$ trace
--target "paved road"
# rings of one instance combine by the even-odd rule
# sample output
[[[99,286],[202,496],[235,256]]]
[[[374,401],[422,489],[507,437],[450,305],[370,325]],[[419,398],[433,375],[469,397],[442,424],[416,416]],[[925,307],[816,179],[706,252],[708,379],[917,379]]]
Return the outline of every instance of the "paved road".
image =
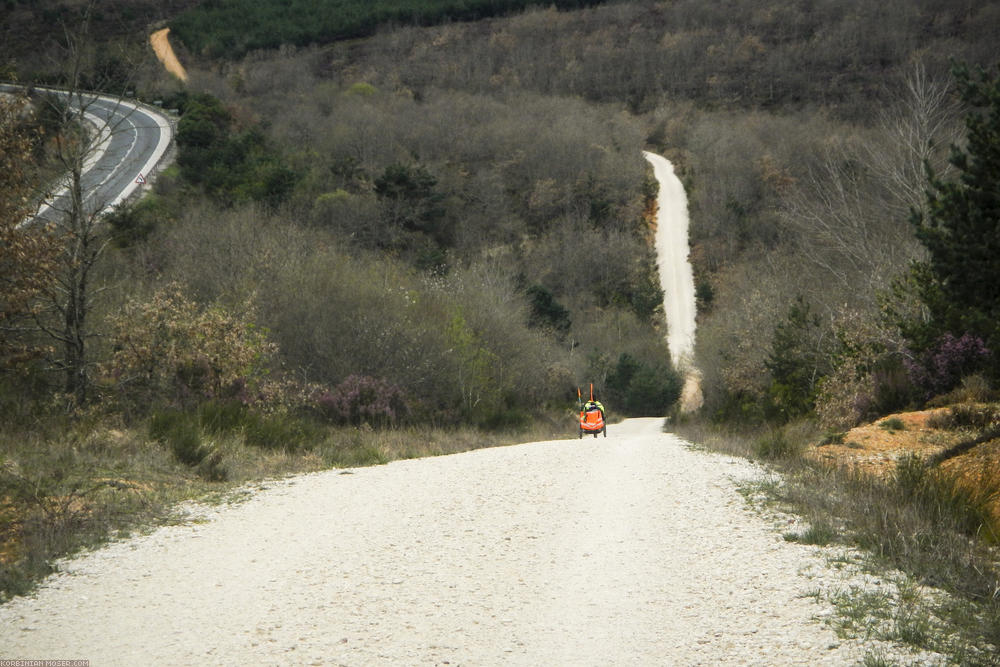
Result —
[[[85,93],[73,99],[75,105],[84,108],[87,120],[91,126],[93,150],[85,162],[83,184],[85,194],[84,205],[87,214],[109,210],[129,197],[142,184],[136,181],[150,178],[152,171],[165,154],[172,139],[172,131],[167,117],[155,109],[126,100]],[[65,187],[56,187],[54,192],[41,206],[37,215],[49,219],[68,208]],[[15,89],[8,85],[0,85],[0,90],[10,92]],[[46,90],[65,97],[65,93],[55,90],[36,88]]]
[[[842,641],[814,618],[824,608],[805,594],[835,575],[813,548],[785,542],[767,521],[747,510],[731,479],[758,475],[748,462],[694,451],[661,429],[661,419],[639,419],[609,426],[608,438],[541,442],[357,469],[348,474],[335,470],[273,483],[241,505],[210,511],[205,522],[168,527],[73,560],[32,598],[15,599],[0,608],[0,658],[88,658],[92,665],[601,665],[847,665],[861,658],[862,646]]]

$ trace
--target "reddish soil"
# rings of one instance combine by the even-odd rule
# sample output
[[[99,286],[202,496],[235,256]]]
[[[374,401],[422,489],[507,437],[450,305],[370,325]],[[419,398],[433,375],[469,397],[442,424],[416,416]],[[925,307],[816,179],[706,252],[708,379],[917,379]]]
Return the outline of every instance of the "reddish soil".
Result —
[[[842,443],[813,445],[805,455],[818,460],[849,467],[861,472],[889,479],[894,473],[897,460],[903,455],[916,454],[926,460],[976,436],[969,430],[948,430],[934,427],[932,417],[938,414],[947,414],[948,407],[889,415],[874,423],[856,427],[845,434]],[[995,439],[978,445],[959,455],[947,459],[938,466],[941,471],[958,476],[964,483],[974,487],[986,488],[1000,480],[1000,439]],[[994,517],[1000,523],[1000,494],[992,502]],[[894,428],[900,422],[904,428]]]

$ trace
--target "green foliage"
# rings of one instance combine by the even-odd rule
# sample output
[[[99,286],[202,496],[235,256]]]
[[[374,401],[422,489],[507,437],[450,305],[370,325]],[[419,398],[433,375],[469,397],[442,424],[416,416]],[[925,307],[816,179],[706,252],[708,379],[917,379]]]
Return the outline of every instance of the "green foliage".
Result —
[[[622,353],[614,367],[608,375],[606,384],[608,396],[605,404],[628,416],[665,416],[672,406],[680,397],[683,381],[678,373],[665,364],[642,362],[628,353]]]
[[[826,546],[835,540],[837,536],[836,529],[826,520],[820,519],[811,522],[809,527],[801,533],[789,533],[784,536],[786,540],[811,545]]]
[[[879,427],[886,431],[893,432],[905,430],[905,424],[899,417],[893,417],[879,422]]]
[[[232,116],[219,100],[205,93],[181,96],[178,101],[182,112],[177,131],[177,141],[180,151],[177,159],[183,177],[190,182],[201,186],[215,199],[228,205],[243,201],[256,201],[273,208],[286,201],[299,178],[271,146],[259,128],[253,127],[238,132]]]
[[[818,444],[820,446],[839,444],[844,444],[846,433],[841,431],[830,431],[826,433]]]
[[[788,459],[798,456],[799,448],[781,429],[772,429],[765,435],[757,439],[754,445],[753,451],[758,458],[767,460]]]
[[[571,325],[570,313],[563,305],[558,302],[550,291],[540,284],[536,284],[529,287],[526,291],[529,301],[530,310],[529,325],[534,327],[549,328],[561,338],[565,336]]]
[[[248,417],[248,407],[241,402],[233,400],[227,401],[208,401],[200,404],[197,409],[198,422],[203,430],[213,434],[218,434],[237,431],[243,427]]]
[[[149,423],[149,431],[150,437],[167,445],[171,450],[178,461],[190,467],[198,467],[212,452],[211,448],[203,444],[202,437],[198,422],[197,416],[183,411],[168,410],[155,412],[151,417]]]
[[[895,482],[901,493],[908,498],[914,498],[924,484],[928,473],[928,468],[922,457],[915,453],[910,453],[897,459],[895,471]]]
[[[316,444],[324,438],[322,429],[307,418],[285,413],[277,413],[265,415],[249,413],[243,427],[243,434],[246,445],[272,450],[281,450],[292,452],[304,449]]]
[[[820,318],[813,314],[808,303],[800,296],[790,308],[785,320],[775,326],[770,354],[764,364],[772,378],[769,393],[777,412],[785,421],[810,412],[813,407],[818,382],[829,369],[829,357],[821,345]]]
[[[452,347],[457,365],[458,390],[460,391],[462,412],[468,417],[473,417],[491,414],[498,405],[500,400],[499,385],[492,373],[498,367],[496,355],[483,346],[480,335],[472,329],[461,314],[454,314],[445,330]]]
[[[959,91],[969,110],[965,119],[967,143],[964,148],[953,147],[950,161],[958,173],[957,179],[946,182],[930,171],[926,213],[914,212],[913,219],[917,236],[929,254],[925,270],[917,274],[920,296],[930,315],[929,322],[911,322],[906,332],[917,352],[926,351],[946,334],[978,336],[993,351],[1000,350],[1000,284],[995,278],[1000,274],[1000,151],[1000,78],[996,72],[980,69],[973,75],[965,66],[954,69]],[[988,369],[990,379],[1000,378],[1000,355],[994,354]]]
[[[237,0],[218,0],[197,5],[170,21],[173,32],[193,51],[214,57],[238,57],[249,51],[265,48],[276,48],[284,44],[302,46],[371,35],[380,25],[395,23],[426,25],[454,21],[476,20],[521,10],[530,5],[554,5],[561,8],[574,8],[598,4],[603,0],[558,0],[554,3],[537,0],[410,0],[390,2],[386,0],[297,0],[288,1],[264,0],[249,2]]]
[[[443,265],[444,259],[441,250],[452,244],[452,230],[442,205],[443,195],[436,190],[437,180],[423,165],[410,166],[397,163],[388,166],[374,182],[374,192],[382,204],[383,236],[376,241],[378,247],[416,252],[419,263],[432,269]]]
[[[1000,426],[1000,405],[994,404],[986,405],[964,404],[950,406],[946,412],[932,415],[928,421],[928,426],[940,429],[953,430],[970,429],[976,431],[982,431]]]
[[[123,248],[131,247],[148,239],[151,234],[161,224],[168,221],[173,215],[170,204],[163,198],[155,194],[149,194],[134,204],[123,204],[104,217],[112,228],[112,239],[117,246]]]

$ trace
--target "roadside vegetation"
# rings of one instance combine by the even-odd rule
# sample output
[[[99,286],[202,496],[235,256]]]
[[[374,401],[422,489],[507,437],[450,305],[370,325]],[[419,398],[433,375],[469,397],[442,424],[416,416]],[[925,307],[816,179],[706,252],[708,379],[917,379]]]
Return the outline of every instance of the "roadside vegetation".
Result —
[[[433,25],[455,21],[472,21],[519,12],[534,5],[552,6],[562,9],[576,9],[600,3],[604,0],[437,0],[406,0],[402,2],[378,0],[341,0],[334,2],[319,0],[296,0],[292,1],[258,0],[251,1],[224,0],[219,2],[197,4],[170,21],[172,29],[188,49],[195,53],[216,58],[238,58],[253,50],[278,48],[284,46],[304,46],[370,36],[380,28],[389,25]]]
[[[785,538],[813,545],[840,544],[860,550],[863,565],[883,575],[886,568],[903,574],[892,590],[854,590],[833,594],[838,632],[887,640],[944,654],[957,664],[995,664],[1000,640],[1000,606],[998,557],[1000,541],[1000,410],[996,358],[1000,293],[993,284],[1000,271],[996,256],[1000,135],[1000,79],[995,71],[959,69],[954,72],[964,108],[965,140],[952,146],[948,163],[955,173],[946,181],[927,163],[925,201],[909,212],[914,237],[925,250],[876,294],[878,307],[869,318],[835,324],[827,341],[822,320],[800,297],[777,324],[763,363],[769,373],[765,392],[748,404],[749,393],[726,398],[709,423],[676,426],[679,432],[706,446],[762,460],[781,474],[781,481],[752,490],[803,516],[809,527]],[[895,447],[879,457],[855,458],[845,453],[825,455],[825,448],[865,449],[865,444],[852,439],[853,427],[874,419],[885,437],[897,438]],[[908,427],[902,418],[889,413],[935,406],[951,406],[935,413],[913,437],[910,452],[898,442]],[[891,456],[895,464],[887,469],[876,462]],[[929,457],[916,453],[927,444],[933,445]],[[872,664],[885,664],[884,656],[872,653]]]
[[[691,422],[672,425],[671,430],[708,449],[758,460],[775,474],[743,489],[754,504],[799,516],[801,528],[783,535],[789,541],[832,548],[832,566],[868,573],[872,585],[817,591],[816,595],[833,606],[835,614],[827,620],[840,635],[903,646],[914,652],[929,651],[943,655],[954,665],[995,665],[1000,639],[1000,597],[996,596],[1000,573],[997,562],[1000,527],[1000,487],[995,474],[996,456],[984,460],[985,466],[942,466],[944,459],[903,454],[880,474],[844,459],[822,457],[825,446],[846,434],[815,435],[823,429],[813,420],[799,420],[781,427],[747,428]],[[934,425],[933,436],[960,443],[944,450],[953,452],[992,430],[995,449],[997,427],[972,427],[959,416],[967,411],[960,402]],[[873,647],[864,664],[899,665],[899,650],[885,652]],[[1000,408],[995,394],[975,396],[995,416]]]
[[[114,34],[120,48],[90,49],[80,61],[86,86],[136,94],[179,111],[177,162],[159,177],[152,195],[111,215],[94,279],[83,402],[63,392],[63,351],[34,326],[40,286],[22,280],[23,297],[4,306],[5,363],[0,388],[5,433],[0,510],[13,591],[75,542],[66,535],[98,535],[179,499],[284,472],[375,462],[426,451],[409,447],[456,434],[461,447],[565,429],[577,386],[593,381],[612,415],[664,414],[680,392],[666,348],[650,233],[655,187],[640,150],[658,150],[674,162],[688,189],[699,314],[696,364],[705,376],[699,441],[711,446],[717,431],[743,433],[728,447],[770,461],[788,475],[775,493],[816,519],[804,542],[859,542],[921,583],[938,583],[981,611],[981,624],[960,632],[966,645],[996,640],[987,523],[951,517],[957,492],[928,463],[899,472],[910,481],[875,480],[807,463],[800,455],[806,443],[839,438],[851,428],[969,386],[990,401],[997,386],[997,249],[981,245],[996,230],[996,73],[992,70],[1000,8],[994,1],[959,7],[928,2],[736,2],[724,6],[692,1],[591,3],[574,11],[491,2],[490,19],[462,22],[437,4],[339,41],[336,26],[308,25],[287,11],[273,51],[254,28],[273,5],[252,2],[239,41],[225,36],[227,3],[133,3],[131,10],[173,26],[191,81],[186,87],[162,73],[133,30]],[[67,81],[59,66],[73,44],[41,41],[56,58],[11,50],[21,80]],[[77,9],[54,2],[15,3],[9,18],[28,31],[41,11],[73,27]],[[20,115],[2,129],[39,152],[67,129],[33,126]],[[14,257],[10,276],[38,275],[27,267],[52,261],[42,247]],[[91,26],[127,26],[132,19],[103,3]],[[61,536],[26,555],[31,533]],[[93,508],[113,495],[124,509],[101,513]]]

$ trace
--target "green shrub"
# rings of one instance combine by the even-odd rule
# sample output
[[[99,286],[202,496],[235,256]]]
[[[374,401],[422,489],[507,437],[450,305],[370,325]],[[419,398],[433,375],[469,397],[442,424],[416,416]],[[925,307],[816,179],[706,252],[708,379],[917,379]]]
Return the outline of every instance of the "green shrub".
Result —
[[[531,285],[525,292],[530,306],[530,313],[528,322],[529,326],[550,329],[562,338],[569,330],[572,323],[569,311],[555,297],[550,290],[540,284]]]
[[[236,401],[212,401],[201,404],[198,408],[198,416],[201,427],[211,433],[216,434],[237,431],[245,425],[248,419],[248,410],[243,404]]]
[[[984,430],[1000,423],[1000,406],[991,405],[962,404],[950,407],[946,413],[932,415],[927,424],[933,428],[949,430],[969,429],[976,430]]]
[[[791,458],[798,453],[798,449],[787,437],[781,430],[773,430],[768,434],[757,440],[754,446],[754,452],[757,457],[761,459],[784,459]]]
[[[884,420],[878,424],[881,429],[891,432],[905,430],[905,424],[898,416]]]
[[[245,444],[265,449],[283,449],[287,451],[296,451],[321,441],[324,435],[322,429],[312,422],[304,418],[286,414],[279,414],[263,416],[251,414],[246,421],[244,432]]]
[[[837,444],[844,444],[844,441],[846,434],[845,432],[829,431],[824,436],[822,440],[820,441],[818,446],[823,446]]]
[[[498,407],[494,412],[483,418],[480,424],[481,428],[492,431],[503,431],[516,430],[524,427],[531,422],[531,416],[524,410],[516,407],[510,408]]]
[[[222,453],[218,450],[213,450],[202,460],[197,469],[199,475],[207,481],[214,482],[219,482],[226,481],[229,477],[229,472],[227,467],[224,463]]]
[[[341,446],[330,447],[324,451],[324,460],[329,464],[336,467],[359,467],[385,464],[388,460],[385,455],[376,447],[372,445],[361,445],[353,446],[349,444]]]
[[[922,489],[921,503],[929,514],[939,517],[938,521],[951,523],[959,531],[969,536],[978,536],[990,543],[1000,542],[1000,526],[995,524],[990,507],[1000,496],[1000,481],[984,475],[973,483],[958,478],[938,470],[935,474],[929,475]]]
[[[824,520],[819,520],[812,522],[809,528],[800,535],[798,541],[803,544],[823,546],[827,545],[834,541],[837,535],[836,531],[830,523]]]
[[[208,93],[185,96],[180,100],[182,113],[177,132],[178,155],[177,160],[182,177],[189,182],[203,187],[206,193],[225,205],[252,200],[273,208],[288,198],[298,179],[297,174],[284,163],[282,158],[260,129],[254,126],[242,131],[237,131],[237,122],[221,102]]]
[[[623,413],[630,416],[665,416],[669,411],[671,406],[679,399],[683,384],[681,376],[666,364],[647,364],[626,353],[622,353],[607,379],[608,397],[610,404],[618,405]]]
[[[884,651],[880,649],[878,650],[866,652],[862,663],[863,667],[897,667],[899,663],[892,659],[886,656]]]
[[[901,457],[896,461],[895,476],[895,484],[904,497],[911,498],[921,491],[927,476],[927,466],[918,454],[912,453]]]
[[[211,450],[202,444],[201,433],[195,416],[180,411],[162,411],[155,414],[151,417],[149,431],[152,438],[160,441],[169,446],[177,460],[186,465],[196,467],[208,456]]]
[[[111,225],[112,237],[116,245],[123,248],[131,247],[147,239],[155,230],[159,224],[170,216],[165,199],[155,194],[151,194],[145,197],[139,202],[133,205],[122,204],[115,208],[113,212],[105,216],[105,220]]]

